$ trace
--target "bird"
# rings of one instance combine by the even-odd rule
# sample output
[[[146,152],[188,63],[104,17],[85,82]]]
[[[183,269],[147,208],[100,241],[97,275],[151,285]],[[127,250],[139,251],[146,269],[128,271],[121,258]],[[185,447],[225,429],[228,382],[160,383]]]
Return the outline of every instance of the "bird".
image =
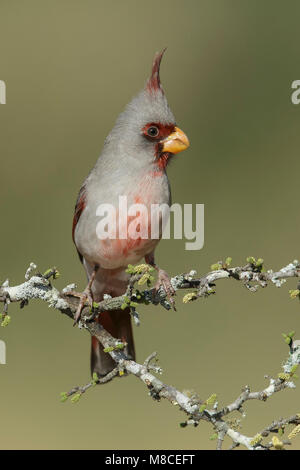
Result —
[[[160,66],[165,49],[155,54],[150,77],[143,88],[130,102],[118,117],[113,128],[105,140],[103,149],[95,165],[86,178],[80,188],[75,207],[72,229],[72,236],[80,259],[85,269],[88,281],[86,289],[78,295],[80,299],[75,318],[75,325],[80,319],[81,313],[85,305],[103,300],[105,294],[113,297],[123,295],[129,282],[129,274],[125,271],[129,264],[137,264],[142,258],[157,271],[157,281],[155,288],[163,287],[172,303],[174,292],[168,274],[156,264],[154,253],[161,236],[154,238],[128,237],[120,238],[118,230],[115,239],[98,239],[97,226],[99,219],[96,214],[100,204],[109,204],[117,210],[120,196],[127,196],[128,205],[140,202],[148,208],[153,204],[164,204],[171,205],[171,197],[170,186],[166,170],[168,164],[174,155],[189,147],[188,137],[177,125],[173,114],[169,106],[160,78]],[[96,320],[115,338],[121,339],[126,345],[125,353],[129,359],[135,360],[135,350],[130,311],[127,307],[123,310],[101,312]],[[91,336],[91,372],[100,378],[104,377],[115,368],[116,364],[97,339]],[[127,213],[124,218],[128,224]]]

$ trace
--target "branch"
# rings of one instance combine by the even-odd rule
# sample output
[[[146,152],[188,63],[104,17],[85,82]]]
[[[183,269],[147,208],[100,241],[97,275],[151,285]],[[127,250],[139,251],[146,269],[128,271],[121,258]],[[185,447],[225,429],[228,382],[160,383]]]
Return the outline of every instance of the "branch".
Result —
[[[291,433],[292,437],[297,434],[297,427],[300,423],[300,415],[275,421],[255,436],[249,437],[239,432],[239,424],[237,420],[229,421],[224,418],[236,410],[245,416],[242,406],[249,400],[261,400],[265,401],[275,393],[295,386],[292,379],[295,375],[295,371],[300,362],[300,341],[293,341],[293,333],[284,336],[289,346],[289,356],[277,378],[269,378],[269,385],[261,391],[251,392],[249,386],[245,387],[235,401],[219,410],[215,394],[203,402],[197,395],[179,391],[175,387],[165,384],[152,373],[162,373],[162,369],[152,362],[156,359],[156,353],[152,354],[141,364],[128,359],[124,351],[124,344],[118,339],[111,336],[95,319],[104,311],[111,311],[129,306],[137,315],[136,306],[142,303],[160,304],[169,310],[170,306],[164,289],[147,289],[142,292],[134,288],[135,283],[141,286],[143,282],[149,284],[150,277],[147,265],[137,267],[130,267],[131,276],[126,294],[113,298],[107,296],[91,311],[87,305],[84,309],[79,326],[97,338],[116,363],[116,368],[104,378],[93,377],[92,381],[85,386],[72,388],[69,392],[61,394],[63,402],[72,395],[72,401],[76,402],[92,386],[110,381],[118,375],[133,374],[145,384],[151,397],[156,400],[165,399],[185,413],[189,419],[180,425],[184,427],[191,424],[197,426],[201,420],[211,423],[216,432],[217,449],[221,449],[226,435],[233,441],[232,448],[242,445],[249,449],[283,448],[290,440],[281,442],[278,438],[263,444],[263,439],[274,433],[283,432],[285,427],[291,424],[296,425],[295,430]],[[174,290],[185,289],[197,289],[192,293],[187,294],[182,301],[186,302],[215,293],[214,287],[217,280],[229,278],[239,281],[253,293],[260,287],[266,287],[270,282],[279,288],[289,278],[300,276],[300,263],[295,261],[275,272],[273,270],[263,271],[263,261],[248,257],[246,266],[230,268],[230,258],[224,262],[219,262],[211,272],[199,278],[195,278],[195,271],[185,274],[180,274],[170,279]],[[51,281],[59,276],[56,267],[45,272],[32,274],[37,268],[32,262],[25,275],[25,282],[16,286],[10,286],[6,280],[0,288],[0,302],[4,302],[4,312],[2,316],[2,327],[8,323],[8,307],[11,302],[19,302],[22,309],[31,299],[41,299],[53,308],[73,319],[77,309],[78,298],[72,295],[75,285],[69,285],[61,291],[55,288]],[[296,288],[291,296],[299,298],[300,292]]]

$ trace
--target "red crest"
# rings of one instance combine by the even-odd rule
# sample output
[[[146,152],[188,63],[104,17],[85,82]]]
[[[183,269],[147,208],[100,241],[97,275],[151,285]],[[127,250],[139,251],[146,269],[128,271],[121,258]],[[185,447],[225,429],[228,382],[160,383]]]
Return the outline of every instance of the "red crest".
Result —
[[[153,63],[151,76],[148,81],[146,87],[149,92],[160,90],[163,92],[160,81],[160,64],[166,48],[164,48],[160,53],[156,53]]]

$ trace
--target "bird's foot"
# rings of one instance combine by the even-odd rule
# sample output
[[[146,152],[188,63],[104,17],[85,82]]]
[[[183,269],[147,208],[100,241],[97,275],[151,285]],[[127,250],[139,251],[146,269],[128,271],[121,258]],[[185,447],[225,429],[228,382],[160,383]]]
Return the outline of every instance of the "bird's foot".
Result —
[[[82,312],[87,302],[91,309],[93,309],[93,302],[92,285],[96,276],[96,274],[99,268],[99,265],[95,265],[90,278],[87,286],[83,292],[81,293],[76,292],[72,291],[70,294],[80,299],[75,315],[74,320],[75,320],[73,326],[74,326],[79,322],[81,315]]]
[[[74,320],[74,322],[73,326],[74,326],[79,322],[81,315],[82,312],[87,302],[91,309],[92,307],[93,309],[93,296],[92,292],[91,287],[89,284],[82,293],[72,292],[72,295],[80,299],[75,315]]]
[[[155,290],[157,291],[162,287],[165,291],[169,302],[172,308],[176,311],[175,301],[174,299],[175,291],[171,283],[170,278],[166,271],[162,270],[163,269],[158,268],[158,277],[157,281],[155,285]]]

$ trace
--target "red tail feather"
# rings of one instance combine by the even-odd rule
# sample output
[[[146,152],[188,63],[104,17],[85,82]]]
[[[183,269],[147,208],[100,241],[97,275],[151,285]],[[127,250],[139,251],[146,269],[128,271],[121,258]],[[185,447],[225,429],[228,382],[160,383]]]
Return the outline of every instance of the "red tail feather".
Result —
[[[132,328],[131,320],[131,316],[128,309],[124,310],[120,310],[111,312],[104,312],[100,314],[99,322],[113,337],[127,342],[127,346],[124,351],[125,353],[130,359],[135,360],[135,352]],[[97,372],[98,377],[102,377],[108,374],[112,370],[113,370],[116,364],[108,353],[104,353],[103,347],[95,337],[92,337],[91,356],[91,373]]]

